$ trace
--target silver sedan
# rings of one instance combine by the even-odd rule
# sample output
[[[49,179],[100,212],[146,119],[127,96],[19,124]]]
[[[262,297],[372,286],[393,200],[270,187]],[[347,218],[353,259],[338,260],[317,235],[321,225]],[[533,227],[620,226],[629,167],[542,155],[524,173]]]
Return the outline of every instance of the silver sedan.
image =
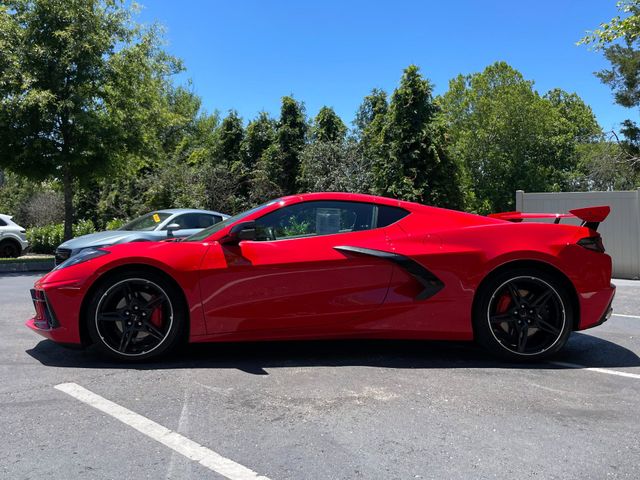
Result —
[[[56,249],[55,256],[56,265],[77,254],[84,249],[101,247],[121,243],[148,241],[157,241],[173,237],[186,237],[196,233],[203,229],[228,218],[228,215],[213,211],[189,209],[166,209],[151,212],[132,221],[116,230],[104,231],[81,236],[64,242]]]

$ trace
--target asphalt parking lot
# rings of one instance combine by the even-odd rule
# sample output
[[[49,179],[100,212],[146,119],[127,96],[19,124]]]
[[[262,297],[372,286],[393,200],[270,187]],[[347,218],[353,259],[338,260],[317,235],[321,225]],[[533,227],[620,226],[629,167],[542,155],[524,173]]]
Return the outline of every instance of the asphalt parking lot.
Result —
[[[309,342],[188,346],[187,350],[160,363],[132,367],[108,363],[91,350],[64,349],[27,330],[23,325],[33,310],[28,290],[38,275],[0,275],[0,478],[5,479],[143,479],[209,479],[228,478],[309,479],[429,479],[505,478],[568,479],[640,478],[640,282],[619,281],[614,317],[602,326],[573,335],[566,349],[551,363],[535,365],[500,364],[471,344],[419,342]]]

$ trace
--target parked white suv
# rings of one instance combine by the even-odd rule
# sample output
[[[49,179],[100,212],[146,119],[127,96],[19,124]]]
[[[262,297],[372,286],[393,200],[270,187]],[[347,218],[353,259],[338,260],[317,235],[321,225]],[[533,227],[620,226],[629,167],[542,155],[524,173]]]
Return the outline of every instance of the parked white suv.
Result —
[[[28,247],[28,243],[26,239],[26,230],[11,220],[11,216],[0,214],[0,258],[13,257],[17,257],[21,255],[24,250]]]

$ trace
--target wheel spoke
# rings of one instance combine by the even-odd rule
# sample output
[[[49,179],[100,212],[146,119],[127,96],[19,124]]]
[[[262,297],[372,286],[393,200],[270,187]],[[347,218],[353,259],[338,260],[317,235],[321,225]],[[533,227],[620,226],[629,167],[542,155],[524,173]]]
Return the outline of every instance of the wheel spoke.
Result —
[[[121,352],[126,353],[126,349],[128,346],[133,337],[136,332],[133,328],[129,328],[124,331],[122,336],[121,339],[119,349]]]
[[[121,313],[117,312],[104,312],[99,315],[98,320],[107,322],[122,321],[123,319]]]
[[[554,326],[544,320],[540,318],[538,318],[536,323],[537,323],[538,328],[554,335],[558,335],[560,332],[560,330]]]
[[[151,323],[149,322],[145,322],[146,331],[150,334],[155,338],[159,340],[161,340],[164,338],[164,334],[159,330]]]
[[[507,286],[512,300],[514,302],[515,306],[520,306],[522,298],[521,295],[514,282],[510,282]]]
[[[546,290],[545,292],[541,294],[531,302],[530,306],[534,308],[540,308],[546,305],[550,299],[551,299],[553,294],[552,290]]]
[[[500,324],[506,322],[514,322],[516,319],[509,313],[502,313],[504,314],[499,314],[491,316],[489,321],[493,324]]]
[[[528,338],[528,328],[525,324],[518,332],[518,343],[517,348],[519,353],[521,353],[525,351],[526,345]]]
[[[130,283],[131,282],[125,282],[124,285],[125,297],[128,304],[131,305],[132,302],[135,295]]]
[[[165,302],[165,298],[161,295],[159,295],[147,302],[142,308],[152,311]]]

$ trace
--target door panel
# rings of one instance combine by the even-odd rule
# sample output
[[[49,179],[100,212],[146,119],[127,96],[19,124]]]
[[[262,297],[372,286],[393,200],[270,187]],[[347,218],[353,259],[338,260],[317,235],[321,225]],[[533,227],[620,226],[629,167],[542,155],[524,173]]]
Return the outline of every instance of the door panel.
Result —
[[[213,246],[208,255],[224,256],[226,268],[203,269],[201,284],[206,319],[209,333],[236,332],[275,329],[291,329],[302,332],[309,327],[326,329],[326,333],[342,331],[349,328],[349,320],[359,313],[370,311],[383,303],[390,283],[393,264],[383,259],[338,251],[333,247],[345,245],[382,249],[388,248],[384,234],[380,229],[346,233],[270,241],[244,241],[238,246]]]

